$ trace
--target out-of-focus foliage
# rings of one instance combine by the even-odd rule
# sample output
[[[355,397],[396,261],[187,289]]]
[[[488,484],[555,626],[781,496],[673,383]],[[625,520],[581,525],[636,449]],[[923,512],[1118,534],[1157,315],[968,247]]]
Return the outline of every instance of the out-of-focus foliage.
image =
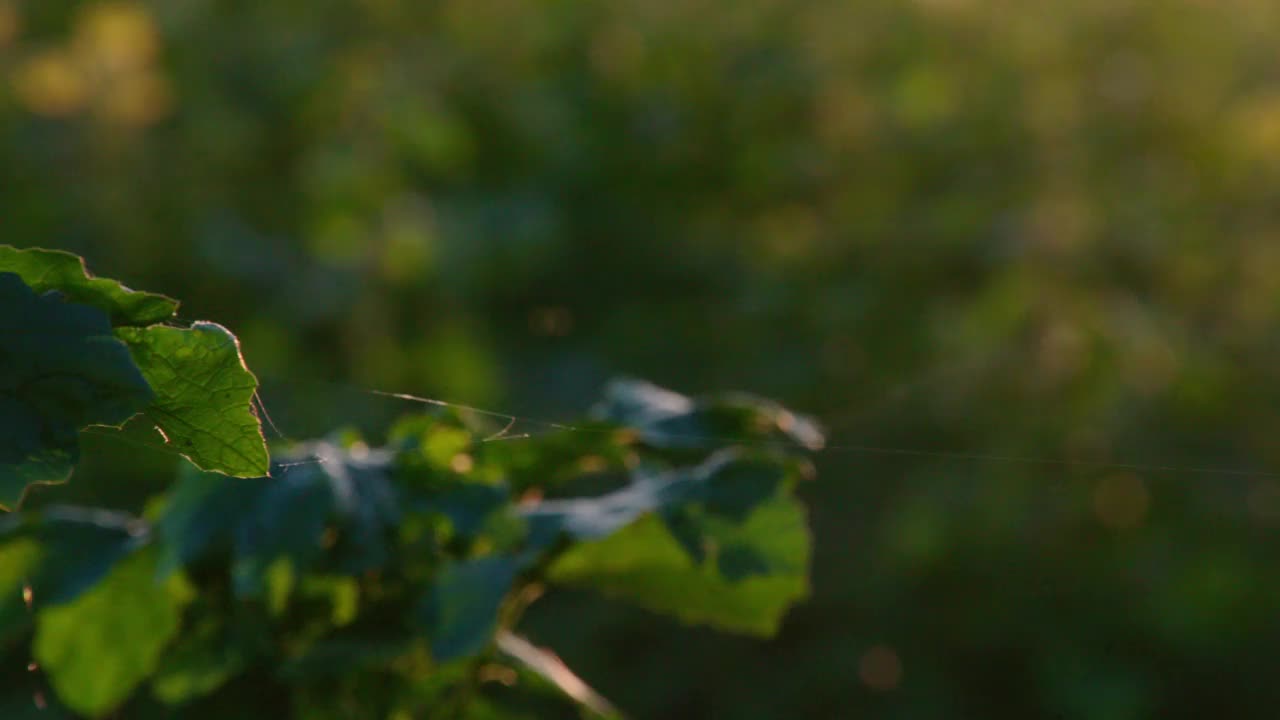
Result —
[[[218,718],[266,707],[286,717],[450,718],[619,717],[615,709],[547,651],[512,633],[520,617],[549,581],[603,588],[687,621],[766,635],[776,630],[781,613],[806,594],[810,536],[792,492],[801,464],[784,454],[749,449],[762,439],[749,425],[735,428],[742,444],[687,463],[673,462],[629,432],[612,432],[614,450],[626,460],[613,467],[591,468],[591,443],[580,445],[580,457],[564,458],[562,438],[522,438],[522,456],[543,477],[623,483],[611,493],[542,500],[514,495],[505,469],[513,455],[493,438],[493,428],[452,413],[410,417],[398,426],[394,445],[372,449],[353,435],[300,445],[273,466],[273,476],[247,480],[185,468],[172,491],[152,505],[154,524],[127,514],[58,506],[9,514],[0,521],[0,567],[10,604],[0,609],[0,650],[10,658],[33,657],[29,670],[47,677],[56,702],[84,716]],[[455,522],[449,506],[480,485],[502,496],[479,514],[479,524]],[[0,683],[0,698],[28,696],[36,709],[50,700],[9,678]],[[440,435],[458,439],[449,458],[434,457]],[[539,494],[562,494],[566,489],[551,482],[537,487]],[[781,507],[790,511],[781,533],[776,518]]]
[[[553,595],[529,620],[602,693],[643,717],[1270,717],[1280,698],[1270,667],[1280,632],[1280,577],[1273,569],[1280,523],[1280,484],[1273,476],[1105,467],[1106,462],[1267,472],[1276,469],[1280,307],[1280,86],[1276,72],[1280,6],[1267,0],[1014,3],[992,0],[532,3],[499,0],[137,3],[0,0],[0,241],[76,249],[100,271],[183,297],[192,312],[237,328],[280,430],[296,437],[322,432],[338,417],[377,430],[405,404],[363,390],[407,391],[554,420],[585,404],[603,379],[619,370],[685,389],[747,388],[820,415],[838,447],[818,456],[826,482],[805,490],[817,535],[813,596],[768,644],[686,635],[645,615],[593,609],[574,595]],[[131,486],[134,511],[167,480],[172,457],[88,434],[85,474],[114,478],[41,491],[32,499],[93,501],[92,487]],[[871,447],[1066,460],[1067,464],[873,453]]]
[[[508,435],[512,425],[493,426],[491,413],[435,402],[436,413],[403,419],[390,429],[391,445],[373,450],[352,430],[333,440],[286,444],[272,464],[258,423],[257,379],[245,367],[235,335],[213,323],[110,328],[125,300],[147,298],[87,274],[76,256],[45,250],[17,251],[0,245],[0,286],[5,359],[15,380],[6,388],[4,479],[18,499],[30,486],[62,480],[78,458],[77,432],[86,425],[148,422],[187,461],[171,491],[146,502],[147,519],[105,509],[61,506],[16,510],[8,497],[0,531],[0,656],[32,657],[26,669],[47,676],[57,710],[43,691],[0,680],[0,702],[25,714],[75,712],[84,717],[222,717],[268,707],[287,717],[327,716],[397,718],[619,717],[617,710],[548,651],[511,632],[548,581],[597,587],[690,622],[763,635],[776,634],[782,613],[807,593],[811,535],[792,489],[807,467],[791,451],[822,446],[816,424],[773,403],[742,396],[698,401],[641,381],[620,381],[609,388],[595,432],[560,426],[552,436]],[[800,435],[806,444],[776,445],[775,432]],[[99,492],[112,505],[128,500],[130,491]],[[36,472],[53,464],[60,474],[49,479]],[[238,684],[256,687],[250,695],[226,689]],[[564,497],[572,485],[596,490]],[[178,304],[165,298],[162,309],[172,314]]]

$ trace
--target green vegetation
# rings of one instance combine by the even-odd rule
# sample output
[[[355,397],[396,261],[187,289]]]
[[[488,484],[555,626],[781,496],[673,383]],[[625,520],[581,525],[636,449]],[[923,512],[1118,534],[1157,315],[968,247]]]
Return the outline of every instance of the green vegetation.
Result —
[[[812,459],[823,481],[797,485],[813,534],[810,597],[789,609],[772,639],[717,632],[557,583],[524,613],[519,634],[554,651],[592,687],[635,719],[928,718],[1273,718],[1280,698],[1272,667],[1280,631],[1280,444],[1280,213],[1279,3],[1269,0],[1080,0],[1063,4],[982,0],[543,0],[223,0],[0,0],[0,243],[72,250],[100,274],[182,299],[179,330],[207,317],[234,331],[258,382],[273,448],[349,425],[377,447],[400,415],[431,406],[369,391],[407,393],[520,416],[507,435],[546,435],[596,403],[612,377],[641,377],[688,394],[746,389],[818,417],[831,443]],[[8,503],[28,481],[62,477],[80,449],[73,482],[31,487],[22,507],[95,506],[157,521],[148,503],[175,488],[181,460],[144,416],[119,431],[90,427],[0,486]],[[76,392],[71,415],[41,407],[64,428],[145,403],[132,376],[102,376],[102,395]],[[5,683],[41,687],[25,650],[6,657]],[[10,456],[37,441],[7,436],[0,453]],[[174,678],[165,693],[211,681]],[[622,592],[621,578],[599,578],[596,587]]]
[[[2,397],[14,411],[2,436],[15,442],[0,466],[19,496],[29,483],[63,480],[71,463],[47,477],[33,471],[75,454],[75,432],[86,425],[122,423],[136,412],[189,460],[172,490],[154,499],[143,518],[106,510],[55,506],[11,512],[0,521],[0,561],[6,598],[0,624],[8,655],[30,650],[32,668],[46,675],[55,696],[2,682],[12,708],[28,694],[31,713],[51,706],[91,717],[247,717],[266,713],[315,717],[516,718],[529,712],[616,717],[613,707],[536,646],[512,633],[521,614],[549,581],[597,588],[688,621],[764,635],[775,633],[784,610],[808,592],[809,532],[792,488],[805,468],[776,442],[817,449],[823,439],[811,423],[769,403],[742,398],[700,402],[633,380],[612,385],[591,426],[540,437],[511,438],[468,410],[407,417],[393,426],[387,446],[372,448],[352,431],[283,449],[272,467],[254,406],[257,379],[245,368],[235,336],[213,323],[197,322],[189,329],[156,325],[110,329],[109,310],[71,300],[127,298],[119,285],[93,278],[94,294],[75,294],[86,285],[86,273],[59,273],[65,253],[0,249],[0,287],[16,286],[2,319],[24,364]],[[118,399],[117,385],[128,387],[128,406]],[[42,295],[20,279],[37,278]]]

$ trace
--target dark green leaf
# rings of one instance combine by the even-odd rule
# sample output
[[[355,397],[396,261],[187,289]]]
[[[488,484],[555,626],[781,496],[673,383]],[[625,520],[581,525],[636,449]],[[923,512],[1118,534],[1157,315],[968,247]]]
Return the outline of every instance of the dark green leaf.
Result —
[[[420,616],[430,638],[433,657],[441,663],[478,653],[492,642],[497,626],[499,610],[516,577],[519,565],[515,557],[491,556],[448,565],[439,571],[436,581],[422,604]]]
[[[67,252],[35,248],[20,250],[7,245],[0,245],[0,272],[15,273],[38,294],[56,290],[72,302],[95,307],[105,312],[114,326],[143,326],[161,322],[173,316],[178,307],[178,302],[163,295],[134,291],[113,280],[94,277],[89,273],[80,257]]]
[[[258,596],[266,590],[267,571],[277,560],[287,560],[295,570],[303,570],[311,565],[321,553],[324,534],[334,511],[334,498],[332,488],[324,471],[315,464],[291,468],[281,477],[265,480],[266,488],[251,508],[247,508],[236,530],[232,575],[236,593],[243,596]]]
[[[661,472],[643,469],[637,472],[632,483],[621,489],[598,497],[546,501],[527,508],[522,513],[533,524],[536,537],[560,530],[577,539],[591,540],[603,538],[629,524],[644,513],[659,511],[678,534],[685,531],[676,527],[690,523],[684,516],[696,505],[698,511],[727,517],[731,521],[740,522],[758,506],[774,496],[789,482],[792,475],[786,462],[780,459],[745,457],[734,451],[724,451],[713,456],[698,466]]]
[[[684,449],[706,449],[731,443],[764,440],[777,441],[780,445],[812,450],[821,449],[825,441],[822,432],[814,421],[798,415],[770,401],[744,394],[736,394],[710,400],[695,400],[643,381],[622,380],[611,383],[606,389],[604,401],[595,408],[594,416],[637,429],[642,441],[655,448]]]
[[[268,474],[269,458],[259,419],[252,404],[258,381],[245,366],[235,336],[215,323],[199,322],[189,329],[154,326],[146,328],[119,328],[117,333],[128,345],[139,368],[156,395],[155,401],[146,411],[147,416],[161,429],[175,449],[201,468],[238,477],[260,477]]]
[[[117,425],[128,419],[152,400],[152,392],[124,345],[112,336],[108,317],[96,308],[64,302],[53,296],[38,296],[14,274],[0,273],[0,384],[0,507],[13,509],[29,484],[64,482],[78,457],[78,429],[92,424]]]
[[[455,532],[465,537],[471,537],[480,532],[493,514],[505,506],[508,500],[508,492],[506,486],[472,482],[440,475],[431,482],[415,483],[405,494],[406,509],[411,512],[436,513],[448,519]]]
[[[710,563],[699,565],[673,536],[661,520],[650,514],[608,538],[570,548],[551,568],[548,578],[559,583],[595,588],[650,609],[675,616],[688,623],[703,623],[732,631],[768,636],[776,631],[785,609],[808,594],[807,570],[810,546],[802,508],[791,498],[780,498],[757,510],[732,538],[731,564],[741,563],[744,555],[751,561],[751,575],[737,579],[728,576],[743,574],[739,566],[726,573]]]
[[[49,507],[37,513],[7,516],[0,526],[0,542],[34,542],[38,550],[38,560],[31,566],[28,576],[35,603],[39,607],[68,603],[74,600],[108,574],[119,560],[146,542],[145,526],[135,518],[120,513],[67,507]]]
[[[138,684],[155,670],[162,650],[179,629],[181,607],[190,599],[191,590],[179,576],[174,576],[163,585],[156,585],[156,553],[144,550],[123,561],[98,585],[71,604],[42,610],[38,616],[33,652],[62,702],[79,713],[101,718],[127,698]]]
[[[551,566],[551,579],[567,583],[592,586],[691,622],[703,622],[727,629],[760,634],[773,633],[785,609],[808,592],[807,575],[810,542],[802,507],[788,494],[790,470],[783,461],[744,457],[726,451],[697,467],[656,474],[641,473],[631,486],[599,498],[546,502],[525,511],[536,535],[556,526],[572,537],[588,541],[570,548]]]
[[[264,478],[247,480],[229,478],[223,474],[201,471],[185,463],[155,528],[161,541],[160,573],[167,574],[187,564],[213,546],[231,547],[236,528],[244,519],[244,510],[253,506],[272,481]]]
[[[314,468],[325,476],[331,488],[340,535],[334,551],[336,565],[341,572],[356,574],[383,567],[390,559],[389,540],[400,514],[398,497],[389,479],[391,456],[387,451],[362,449],[357,455],[329,443],[313,443],[302,448],[306,456],[315,460]]]

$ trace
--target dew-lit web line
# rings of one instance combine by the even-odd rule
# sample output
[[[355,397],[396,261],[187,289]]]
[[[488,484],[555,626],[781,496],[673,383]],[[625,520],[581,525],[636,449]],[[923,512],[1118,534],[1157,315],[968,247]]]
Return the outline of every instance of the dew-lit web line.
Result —
[[[524,422],[562,430],[578,432],[588,432],[594,429],[576,427],[565,423],[495,411],[433,398],[418,396],[406,393],[390,392],[375,390],[366,390],[355,388],[359,391],[375,395],[444,408],[464,411],[505,420],[512,424],[516,422]],[[504,430],[499,435],[506,434]],[[508,425],[507,430],[512,426]]]
[[[1126,470],[1136,472],[1232,476],[1262,479],[1280,479],[1280,473],[1223,467],[1141,462],[1080,460],[1058,457],[971,452],[936,449],[892,447],[846,443],[829,444],[818,449],[808,448],[793,441],[785,440],[664,432],[645,430],[647,437],[686,441],[689,447],[698,447],[700,442],[708,449],[719,446],[730,445],[821,454],[871,454],[967,461],[1049,466],[1095,470]],[[516,423],[525,423],[570,432],[604,434],[617,433],[617,428],[597,428],[573,426],[563,422],[481,408],[440,399],[404,393],[345,387],[358,392],[410,402],[470,412],[506,420],[509,428]]]
[[[278,439],[291,442],[280,430],[273,420],[262,399],[259,391],[255,389],[252,395],[251,400],[254,410],[260,417],[266,421],[268,427],[274,432]]]

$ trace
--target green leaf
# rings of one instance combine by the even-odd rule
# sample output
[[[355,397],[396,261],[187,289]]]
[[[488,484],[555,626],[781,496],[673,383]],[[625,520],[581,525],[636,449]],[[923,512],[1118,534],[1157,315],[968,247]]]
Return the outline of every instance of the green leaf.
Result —
[[[35,513],[6,516],[0,527],[0,541],[22,544],[35,543],[37,558],[31,561],[26,572],[36,605],[40,607],[64,604],[72,601],[88,590],[112,570],[118,561],[146,542],[145,527],[136,519],[125,514],[99,510],[54,506]]]
[[[120,559],[138,547],[145,539],[136,520],[123,514],[51,506],[40,513],[12,514],[0,519],[0,644],[24,632],[31,626],[32,614],[27,605],[28,599],[36,609],[68,603],[80,596],[109,573]]]
[[[388,451],[364,449],[354,454],[330,443],[312,443],[302,447],[303,454],[315,460],[316,464],[297,467],[294,471],[310,471],[323,475],[331,489],[339,533],[333,553],[336,566],[341,572],[356,575],[385,566],[391,557],[390,540],[400,516],[399,500],[388,475],[393,458]]]
[[[796,414],[771,401],[741,393],[708,400],[695,400],[643,381],[618,379],[606,387],[604,400],[592,411],[595,417],[635,428],[644,442],[652,447],[670,449],[704,449],[736,442],[770,440],[799,449],[817,450],[823,447],[825,439],[817,423],[810,419]]]
[[[790,486],[794,475],[788,462],[766,456],[752,457],[730,450],[718,453],[697,466],[660,472],[642,468],[636,472],[633,482],[619,490],[596,497],[546,501],[523,509],[521,514],[531,522],[533,535],[542,545],[552,539],[548,535],[562,532],[576,539],[593,540],[608,536],[648,512],[660,512],[680,539],[685,540],[689,532],[698,533],[702,528],[688,528],[690,512],[704,512],[740,523],[754,508]],[[701,560],[701,542],[687,545],[695,558]]]
[[[0,272],[14,272],[39,295],[55,289],[72,302],[95,307],[107,313],[113,326],[143,326],[161,322],[173,316],[178,307],[178,302],[163,295],[134,291],[113,280],[93,277],[86,268],[82,258],[67,252],[35,248],[22,250],[6,245],[0,245]]]
[[[548,577],[555,582],[593,587],[692,623],[707,623],[723,629],[765,635],[774,633],[786,608],[807,594],[810,540],[802,506],[789,494],[792,473],[787,463],[723,452],[696,467],[657,474],[641,473],[631,486],[599,498],[546,502],[524,511],[536,536],[547,536],[549,526],[586,542],[571,547],[552,564]]]
[[[30,615],[24,597],[28,579],[39,561],[40,555],[40,546],[28,537],[0,544],[0,658],[4,655],[3,644],[25,631],[30,623]]]
[[[278,559],[287,559],[293,568],[303,574],[320,555],[322,539],[330,528],[336,531],[327,560],[341,573],[357,575],[386,566],[391,557],[390,544],[400,512],[397,497],[388,477],[391,455],[383,451],[363,449],[358,456],[327,442],[315,442],[296,448],[297,456],[311,459],[286,464],[276,478],[263,481],[265,488],[236,530],[235,562],[233,568],[237,594],[254,597],[264,589],[266,572]],[[218,519],[210,517],[208,523],[216,523]]]
[[[314,466],[300,466],[278,478],[265,480],[266,487],[252,507],[246,507],[236,530],[232,576],[236,594],[245,597],[258,597],[268,589],[268,573],[276,562],[285,559],[297,574],[304,573],[320,555],[325,532],[334,510],[334,496],[325,474]]]
[[[572,548],[559,558],[549,571],[549,580],[567,585],[591,587],[649,609],[674,616],[688,623],[704,623],[725,630],[767,636],[775,633],[787,608],[808,594],[807,566],[810,552],[809,539],[802,508],[795,500],[781,498],[756,511],[741,530],[737,548],[749,550],[751,558],[763,559],[748,576],[734,581],[712,566],[697,564],[657,516],[649,515],[609,537]]]
[[[252,405],[258,382],[245,365],[235,335],[215,323],[197,322],[189,329],[154,326],[146,328],[119,328],[116,334],[127,343],[135,361],[156,395],[154,403],[146,409],[146,415],[162,430],[171,445],[200,468],[238,477],[260,477],[269,474],[269,458],[259,419]]]
[[[271,481],[264,479],[246,480],[229,478],[221,474],[199,470],[184,463],[156,525],[156,530],[162,541],[160,545],[160,573],[165,575],[188,564],[213,547],[231,548],[237,527],[245,518],[245,509],[251,507],[266,490]]]
[[[92,424],[119,425],[152,401],[153,393],[123,344],[112,336],[109,320],[99,309],[68,303],[50,295],[39,296],[12,273],[0,273],[0,414],[0,508],[15,508],[29,484],[65,482],[78,458],[78,429]]]
[[[504,556],[490,556],[449,565],[440,570],[433,586],[422,604],[420,615],[430,640],[433,658],[442,663],[478,653],[492,642],[497,626],[499,610],[517,575],[519,560]]]
[[[139,683],[154,672],[163,649],[179,630],[182,607],[190,600],[192,591],[178,575],[161,585],[156,585],[156,554],[146,550],[133,555],[121,564],[100,584],[71,604],[42,610],[38,616],[33,651],[62,702],[75,711],[94,717],[103,717],[128,697]]]

